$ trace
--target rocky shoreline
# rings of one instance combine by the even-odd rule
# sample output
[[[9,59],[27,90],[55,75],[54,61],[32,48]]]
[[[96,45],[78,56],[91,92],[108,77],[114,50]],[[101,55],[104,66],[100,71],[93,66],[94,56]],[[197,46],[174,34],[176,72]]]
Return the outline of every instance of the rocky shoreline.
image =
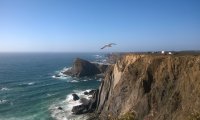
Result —
[[[85,95],[91,95],[93,96],[89,99],[84,98],[80,99],[80,102],[83,104],[76,106],[75,105],[72,109],[73,114],[80,115],[78,114],[90,113],[94,112],[96,108],[97,102],[98,91],[99,92],[98,90],[92,90],[90,91],[87,93],[88,92],[84,92]]]
[[[86,60],[84,60],[79,58],[75,59],[75,60],[71,69],[67,69],[66,71],[63,71],[63,74],[73,77],[79,78],[86,77],[104,78],[105,77],[105,73],[107,69],[109,66],[109,64],[104,64],[92,63]],[[73,107],[71,111],[72,111],[72,114],[77,115],[88,113],[91,113],[95,111],[97,103],[97,98],[99,90],[98,89],[96,90],[85,91],[84,94],[84,95],[88,96],[89,99],[85,98],[81,98],[76,94],[75,93],[71,94],[73,98],[74,102],[75,101],[79,100],[81,104]],[[58,109],[62,110],[62,107],[58,107]],[[59,77],[58,75],[55,76]]]
[[[102,72],[106,75],[104,76],[99,89],[83,93],[86,95],[91,95],[90,99],[81,99],[81,104],[72,108],[72,112],[77,115],[82,114],[90,114],[90,120],[107,120],[111,119],[120,120],[186,120],[196,118],[193,120],[198,120],[198,116],[200,115],[200,96],[200,56],[198,55],[192,56],[194,55],[159,55],[137,54],[126,54],[114,64],[106,67],[108,68]],[[74,76],[81,76],[84,75],[75,72]],[[78,64],[78,67],[83,65]],[[77,67],[77,64],[72,67]],[[80,70],[79,68],[73,70]]]

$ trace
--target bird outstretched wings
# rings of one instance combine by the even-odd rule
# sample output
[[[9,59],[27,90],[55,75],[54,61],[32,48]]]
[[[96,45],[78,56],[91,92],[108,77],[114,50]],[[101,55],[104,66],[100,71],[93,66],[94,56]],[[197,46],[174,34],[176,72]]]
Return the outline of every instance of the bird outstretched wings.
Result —
[[[114,43],[110,43],[110,44],[105,45],[100,49],[103,49],[107,47],[112,47],[112,45],[118,45]]]

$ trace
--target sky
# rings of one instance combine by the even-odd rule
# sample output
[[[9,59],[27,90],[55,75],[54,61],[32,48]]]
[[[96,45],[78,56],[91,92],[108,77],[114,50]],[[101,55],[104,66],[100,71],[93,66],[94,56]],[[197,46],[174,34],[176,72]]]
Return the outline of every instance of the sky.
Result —
[[[200,50],[200,0],[0,0],[0,52],[105,52],[110,51],[123,52],[146,51],[169,50]],[[99,50],[103,45],[109,43],[115,43],[118,44],[110,48]]]

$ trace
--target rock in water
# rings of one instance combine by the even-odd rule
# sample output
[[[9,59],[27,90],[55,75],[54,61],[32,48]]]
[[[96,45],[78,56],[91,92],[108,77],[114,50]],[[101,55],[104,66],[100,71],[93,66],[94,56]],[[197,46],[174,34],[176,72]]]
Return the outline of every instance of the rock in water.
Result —
[[[77,94],[72,94],[74,102],[75,101],[80,99]]]
[[[72,109],[73,114],[77,115],[87,113],[88,109],[88,107],[89,106],[85,105],[81,104],[83,105],[74,106]]]
[[[80,101],[82,104],[77,106],[74,106],[72,109],[73,114],[77,114],[75,115],[86,113],[88,112],[88,109],[90,104],[90,100],[89,100],[85,98],[81,98]]]
[[[101,72],[96,65],[91,63],[88,61],[78,58],[77,58],[74,63],[72,69],[64,72],[64,74],[65,74],[77,77],[92,76],[96,75],[97,74],[101,73]]]
[[[80,101],[82,104],[77,106],[74,106],[72,109],[73,114],[79,115],[77,114],[82,114],[90,112],[94,112],[95,108],[96,110],[97,102],[98,90],[94,90],[92,98],[88,100],[89,99],[83,98],[81,98]]]
[[[85,95],[89,95],[89,92],[85,91],[84,94]]]
[[[62,107],[58,107],[59,110],[63,110],[63,108]]]
[[[97,90],[91,90],[87,93],[90,95],[93,95]]]
[[[98,90],[90,90],[89,92],[85,91],[84,94],[85,95],[92,95]]]
[[[85,98],[81,98],[80,101],[83,105],[88,105],[90,101],[89,100]]]

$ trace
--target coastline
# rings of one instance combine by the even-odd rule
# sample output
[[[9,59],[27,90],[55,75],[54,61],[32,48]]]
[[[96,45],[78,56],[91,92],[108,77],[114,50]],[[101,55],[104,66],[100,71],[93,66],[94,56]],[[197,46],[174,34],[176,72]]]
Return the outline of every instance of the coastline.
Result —
[[[89,115],[89,120],[94,119],[113,119],[122,120],[130,118],[133,119],[140,119],[138,120],[149,119],[153,120],[156,119],[165,119],[158,116],[168,113],[162,111],[158,111],[158,109],[166,109],[166,108],[171,110],[171,115],[167,116],[173,119],[182,119],[186,116],[190,117],[193,110],[186,114],[178,107],[184,106],[183,101],[187,102],[187,104],[194,107],[198,112],[198,104],[193,103],[189,102],[184,94],[190,94],[190,86],[194,83],[198,84],[199,77],[200,73],[199,74],[198,68],[200,65],[200,59],[199,55],[187,54],[166,55],[158,54],[126,54],[114,64],[109,67],[106,71],[106,74],[101,83],[99,87],[99,92],[96,93],[95,104],[93,109],[80,113],[84,115]],[[189,88],[187,92],[182,94],[181,90],[184,89],[178,86],[180,85],[173,81],[178,81],[183,85],[187,84]],[[73,107],[72,110],[77,108],[81,111],[85,109],[84,103],[78,105]],[[198,95],[193,93],[193,100],[199,99]],[[162,101],[172,101],[172,103],[168,102],[168,104],[163,106]],[[188,76],[190,76],[191,83],[181,82],[189,79]],[[184,77],[180,76],[186,71],[190,73],[184,75]],[[157,95],[156,89],[161,89]],[[167,84],[164,80],[172,81]],[[200,92],[196,89],[196,93]],[[177,117],[177,112],[180,113]],[[92,98],[87,101],[93,100]],[[198,88],[198,85],[194,87]]]
[[[93,80],[100,82],[104,76],[102,73],[105,72],[106,68],[104,68],[104,65],[108,65],[106,61],[105,63],[105,58],[100,56],[101,55],[95,55],[95,57],[97,57],[98,62],[92,61],[90,62],[79,58],[75,59],[73,64],[72,67],[65,67],[61,70],[56,72],[52,77],[54,79],[62,80],[62,79],[66,81],[67,80],[72,83],[76,83],[80,82],[83,83],[88,81]],[[88,119],[90,115],[88,114],[83,114],[73,113],[72,111],[74,107],[84,104],[84,105],[90,101],[93,96],[94,95],[89,92],[94,91],[92,89],[88,89],[84,90],[76,90],[69,93],[63,101],[58,102],[52,106],[51,105],[49,109],[51,112],[52,119],[53,118],[57,120],[65,120],[71,119],[84,120]],[[83,76],[75,76],[83,72],[87,71],[88,67],[92,65],[95,65],[99,70],[99,72],[94,73],[89,76],[86,74]],[[74,101],[73,94],[78,95],[76,96],[80,99]],[[91,94],[86,94],[86,92],[90,93]],[[81,67],[81,65],[84,65],[84,66]],[[87,63],[86,66],[85,65],[85,63]],[[89,112],[84,112],[87,113]],[[73,75],[72,73],[73,71]]]
[[[53,120],[50,109],[54,106],[58,105],[66,100],[67,96],[72,93],[76,93],[76,91],[82,91],[90,89],[97,89],[100,83],[100,79],[91,78],[85,77],[80,79],[78,78],[65,77],[55,78],[53,76],[58,73],[61,72],[64,67],[68,68],[68,67],[72,66],[73,61],[76,57],[80,57],[91,61],[96,61],[96,54],[68,54],[64,53],[56,54],[24,54],[18,53],[20,54],[0,54],[0,89],[0,100],[3,100],[0,104],[0,120],[38,120],[36,119],[44,120]]]

